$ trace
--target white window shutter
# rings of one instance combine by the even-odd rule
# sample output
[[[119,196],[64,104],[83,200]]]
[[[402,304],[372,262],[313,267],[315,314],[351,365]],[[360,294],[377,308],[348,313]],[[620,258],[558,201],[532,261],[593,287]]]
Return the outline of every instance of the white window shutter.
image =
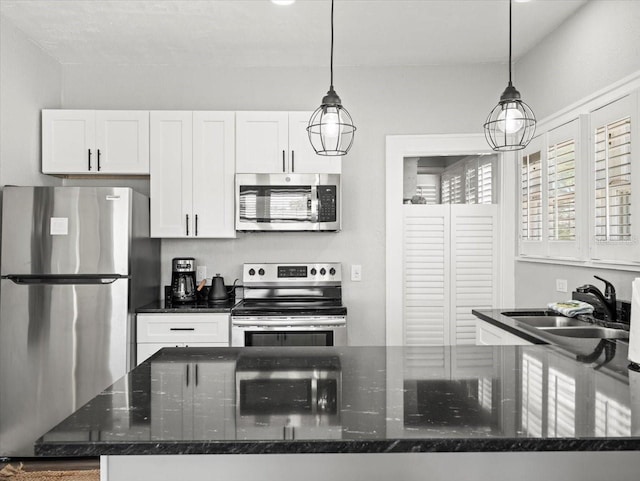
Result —
[[[548,256],[555,258],[578,259],[584,258],[583,246],[585,245],[586,225],[587,221],[584,204],[589,184],[584,179],[586,157],[581,134],[581,126],[586,124],[586,119],[577,118],[552,130],[547,135],[547,144],[546,183],[547,233],[544,240],[548,243]]]
[[[544,192],[543,187],[545,179],[543,166],[544,142],[544,136],[538,136],[532,140],[527,149],[523,150],[520,156],[519,169],[520,173],[519,194],[519,227],[520,231],[519,238],[519,254],[526,256],[546,256],[546,249],[543,240],[544,230]]]
[[[592,181],[591,204],[591,238],[592,242],[591,257],[597,260],[640,263],[640,204],[636,190],[640,184],[640,168],[637,161],[639,149],[638,128],[638,94],[632,94],[591,113],[591,171]]]

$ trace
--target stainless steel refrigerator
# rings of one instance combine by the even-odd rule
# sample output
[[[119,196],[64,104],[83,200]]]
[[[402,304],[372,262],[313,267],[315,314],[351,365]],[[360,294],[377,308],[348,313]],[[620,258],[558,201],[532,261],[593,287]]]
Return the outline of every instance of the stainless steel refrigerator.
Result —
[[[149,199],[127,188],[81,187],[5,187],[3,191],[0,305],[0,456],[32,456],[35,440],[127,372],[134,364],[134,315],[136,308],[158,298],[160,293],[160,240],[149,238]]]

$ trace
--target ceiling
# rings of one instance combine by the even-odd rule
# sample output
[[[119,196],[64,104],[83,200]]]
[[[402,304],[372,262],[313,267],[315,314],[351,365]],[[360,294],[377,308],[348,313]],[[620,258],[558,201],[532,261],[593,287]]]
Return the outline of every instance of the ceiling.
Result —
[[[0,13],[61,64],[122,64],[179,65],[210,64],[230,67],[293,66],[328,65],[330,40],[330,0],[299,0],[291,6],[277,6],[266,0],[222,0],[208,1],[186,0],[0,0]],[[335,0],[335,66],[439,65],[498,62],[505,63],[508,55],[508,0]],[[534,0],[529,3],[513,3],[513,59],[524,54],[584,5],[587,0]]]

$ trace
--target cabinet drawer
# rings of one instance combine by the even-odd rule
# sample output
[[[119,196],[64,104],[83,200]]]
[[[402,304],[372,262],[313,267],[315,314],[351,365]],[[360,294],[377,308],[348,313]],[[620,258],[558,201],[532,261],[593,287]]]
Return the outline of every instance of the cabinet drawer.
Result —
[[[191,342],[204,343],[229,343],[229,315],[225,314],[191,314],[185,315],[157,314],[137,315],[137,343],[187,343]]]

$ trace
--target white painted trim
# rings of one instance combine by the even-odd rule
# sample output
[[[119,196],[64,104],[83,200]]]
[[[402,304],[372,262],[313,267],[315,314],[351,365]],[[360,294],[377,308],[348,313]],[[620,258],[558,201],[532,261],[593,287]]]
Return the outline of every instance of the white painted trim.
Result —
[[[520,256],[515,259],[516,262],[534,263],[543,264],[563,265],[587,268],[607,269],[614,270],[634,272],[640,272],[640,265],[631,265],[627,263],[602,262],[592,261],[582,261],[569,259],[528,257]]]
[[[483,134],[443,134],[439,135],[392,135],[386,137],[386,302],[386,345],[403,345],[402,322],[403,317],[402,298],[402,256],[397,254],[402,252],[403,161],[405,157],[494,153],[489,147]],[[507,306],[514,302],[513,282],[515,275],[514,260],[515,250],[515,221],[514,202],[500,206],[500,217],[501,233],[501,238],[510,228],[512,232],[507,238],[507,245],[500,239],[500,250],[503,254],[500,266],[500,302]],[[499,203],[504,204],[503,200],[516,195],[506,186],[514,186],[514,181],[509,169],[501,169],[501,174],[509,174],[501,178],[499,189]],[[512,155],[504,155],[498,158],[500,163],[514,163]],[[503,292],[503,286],[510,286]]]

